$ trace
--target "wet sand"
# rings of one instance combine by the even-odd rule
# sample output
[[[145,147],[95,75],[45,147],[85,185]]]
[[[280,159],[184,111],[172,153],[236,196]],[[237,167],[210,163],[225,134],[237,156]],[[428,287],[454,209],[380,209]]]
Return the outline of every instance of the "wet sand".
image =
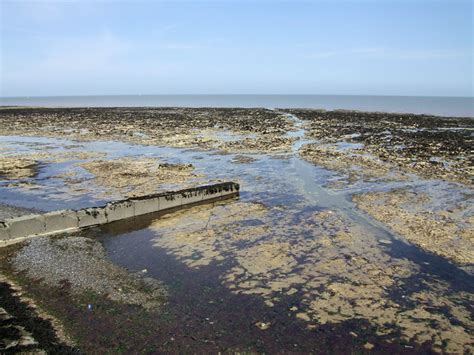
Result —
[[[60,239],[26,242],[5,252],[1,271],[21,283],[34,298],[65,324],[81,350],[108,349],[135,351],[303,351],[366,352],[417,353],[422,352],[473,353],[473,235],[472,137],[473,119],[338,111],[241,109],[16,109],[0,110],[0,150],[0,191],[2,202],[46,210],[88,204],[175,187],[190,186],[209,181],[232,180],[242,184],[241,199],[195,207],[188,210],[130,220]],[[118,270],[118,280],[110,276],[110,290],[92,287],[97,279],[78,278],[83,260],[71,265],[72,274],[53,264],[35,264],[30,252],[67,257],[70,247],[90,245],[98,252],[91,254],[78,249],[83,258]],[[155,281],[159,311],[129,301],[141,296],[134,289],[136,275]],[[126,321],[128,332],[115,326]]]

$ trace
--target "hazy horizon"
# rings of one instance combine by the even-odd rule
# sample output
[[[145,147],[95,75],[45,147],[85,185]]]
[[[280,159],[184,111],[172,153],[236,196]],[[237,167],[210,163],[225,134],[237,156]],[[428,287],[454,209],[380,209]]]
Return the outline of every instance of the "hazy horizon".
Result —
[[[0,96],[3,98],[25,98],[29,97],[33,98],[60,97],[106,97],[113,96],[117,97],[122,96],[322,96],[333,97],[337,96],[356,97],[358,96],[363,97],[389,97],[426,98],[463,98],[474,99],[474,95],[470,96],[440,95],[389,95],[367,94],[331,94],[305,93],[283,94],[252,93],[212,93],[208,94],[190,93],[168,94],[152,94],[146,93],[144,94],[92,94],[70,95],[36,95],[14,96]]]
[[[18,97],[0,97],[0,106],[64,107],[234,107],[299,108],[324,109],[328,110],[341,109],[349,110],[429,114],[448,116],[459,116],[474,117],[474,97],[439,97],[417,96],[380,96],[358,95],[227,95],[223,94],[211,95],[194,95],[95,95],[73,96],[40,96]]]

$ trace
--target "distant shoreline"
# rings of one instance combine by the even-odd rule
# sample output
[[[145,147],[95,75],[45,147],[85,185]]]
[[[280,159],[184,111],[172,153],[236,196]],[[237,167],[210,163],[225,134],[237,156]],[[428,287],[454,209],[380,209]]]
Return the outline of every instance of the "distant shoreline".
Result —
[[[268,109],[264,107],[244,107],[214,106],[199,106],[193,107],[189,106],[28,106],[0,105],[0,110],[53,110],[57,111],[68,110],[81,110],[85,109],[106,110],[138,110],[167,109],[230,109]],[[315,108],[287,107],[277,107],[269,109],[279,110],[296,110],[312,112],[317,112],[354,113],[360,114],[363,113],[373,115],[408,116],[414,116],[436,118],[469,119],[474,119],[474,115],[470,116],[444,115],[425,113],[401,112],[377,111],[350,109],[344,109],[340,108],[332,109]]]
[[[107,95],[102,96],[81,96],[21,97],[0,97],[0,107],[11,106],[43,108],[79,108],[92,107],[96,108],[129,107],[147,108],[156,107],[217,108],[277,108],[339,110],[402,114],[431,115],[449,117],[474,117],[474,97],[455,97],[403,96],[325,95]]]

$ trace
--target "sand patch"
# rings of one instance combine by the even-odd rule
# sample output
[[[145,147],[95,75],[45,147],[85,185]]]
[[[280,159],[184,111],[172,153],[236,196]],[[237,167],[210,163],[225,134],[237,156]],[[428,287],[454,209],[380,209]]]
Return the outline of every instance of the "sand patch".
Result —
[[[461,204],[450,204],[447,200],[442,208],[436,209],[430,206],[431,199],[439,199],[439,197],[431,197],[428,192],[417,192],[410,189],[401,189],[388,192],[367,193],[354,196],[353,200],[360,208],[388,226],[411,242],[431,252],[453,260],[461,264],[474,264],[474,213]],[[469,197],[464,201],[469,201]]]

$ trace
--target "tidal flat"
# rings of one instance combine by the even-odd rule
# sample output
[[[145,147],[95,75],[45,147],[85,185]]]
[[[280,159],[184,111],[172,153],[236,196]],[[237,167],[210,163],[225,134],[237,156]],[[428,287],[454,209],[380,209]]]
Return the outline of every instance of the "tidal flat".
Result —
[[[119,199],[221,181],[234,181],[242,185],[239,198],[125,220],[73,234],[36,238],[0,249],[2,329],[9,330],[0,342],[0,348],[15,351],[61,349],[68,352],[212,352],[222,351],[348,353],[474,353],[474,259],[473,148],[474,119],[420,115],[298,109],[169,108],[5,108],[0,110],[0,219],[29,213],[92,206]]]

